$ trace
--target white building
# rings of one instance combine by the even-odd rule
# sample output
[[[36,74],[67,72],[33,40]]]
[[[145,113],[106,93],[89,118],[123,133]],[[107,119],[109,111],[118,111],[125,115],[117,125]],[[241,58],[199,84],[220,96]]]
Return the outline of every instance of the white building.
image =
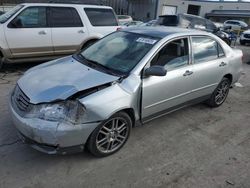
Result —
[[[187,13],[197,15],[208,18],[214,21],[221,22],[223,22],[228,19],[235,19],[242,20],[250,24],[250,2],[246,2],[240,1],[236,2],[222,1],[218,1],[186,0],[159,0],[158,5],[157,12],[157,16],[166,14],[170,14]]]
[[[248,2],[243,0],[235,1],[220,0],[216,1],[216,0],[212,1],[200,0],[125,0],[128,4],[128,13],[138,20],[146,21],[150,20],[155,19],[160,15],[166,14],[170,14],[187,13],[209,18],[215,21],[219,22],[223,22],[228,19],[238,19],[246,21],[250,24],[250,1]],[[120,1],[122,0],[115,0]]]

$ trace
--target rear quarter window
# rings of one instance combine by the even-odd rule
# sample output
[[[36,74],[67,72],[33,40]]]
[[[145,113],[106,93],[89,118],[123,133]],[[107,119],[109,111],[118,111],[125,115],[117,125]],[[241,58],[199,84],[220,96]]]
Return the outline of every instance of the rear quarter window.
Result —
[[[88,19],[89,19],[92,26],[118,26],[118,22],[117,21],[114,13],[112,9],[108,9],[94,8],[84,8],[85,13],[86,12]]]

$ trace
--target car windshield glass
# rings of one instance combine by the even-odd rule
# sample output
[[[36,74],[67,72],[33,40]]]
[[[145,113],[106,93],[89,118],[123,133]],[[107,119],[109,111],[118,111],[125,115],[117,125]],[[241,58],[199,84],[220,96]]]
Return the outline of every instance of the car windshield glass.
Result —
[[[95,43],[80,54],[84,59],[97,65],[99,65],[115,72],[119,74],[128,74],[139,62],[149,51],[158,41],[159,39],[154,37],[138,34],[126,32],[116,32],[111,34]]]
[[[24,6],[22,5],[18,5],[16,6],[4,14],[0,16],[0,23],[4,23],[15,14]]]
[[[170,26],[176,26],[178,23],[178,16],[174,15],[169,15],[167,16],[161,16],[159,17],[157,22],[158,22],[159,25]]]

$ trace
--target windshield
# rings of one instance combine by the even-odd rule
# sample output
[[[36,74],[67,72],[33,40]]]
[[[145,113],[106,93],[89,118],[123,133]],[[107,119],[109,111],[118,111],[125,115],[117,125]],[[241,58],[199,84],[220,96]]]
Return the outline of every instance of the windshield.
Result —
[[[15,14],[24,6],[22,5],[18,5],[16,6],[4,14],[0,16],[0,23],[4,23]]]
[[[81,56],[86,60],[100,66],[105,67],[110,70],[112,70],[116,73],[121,74],[126,74],[130,72],[139,62],[160,39],[156,38],[139,34],[132,33],[126,32],[116,32],[100,40],[82,52],[81,52],[80,56]]]

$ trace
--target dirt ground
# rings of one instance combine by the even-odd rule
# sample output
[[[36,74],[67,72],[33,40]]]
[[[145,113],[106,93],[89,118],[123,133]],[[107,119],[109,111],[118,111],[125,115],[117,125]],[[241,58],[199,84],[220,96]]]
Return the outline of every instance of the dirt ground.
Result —
[[[86,152],[78,154],[62,156],[49,155],[41,153],[20,142],[16,134],[8,109],[8,96],[16,81],[26,69],[34,65],[18,65],[7,66],[4,72],[0,73],[0,187],[22,188],[63,187],[92,187],[141,187],[145,188],[151,187],[198,188],[222,188],[227,187],[250,188],[250,65],[246,64],[250,61],[250,46],[240,47],[244,52],[243,74],[240,80],[240,85],[231,89],[227,100],[221,107],[214,109],[209,108],[205,105],[201,104],[183,109],[153,121],[143,126],[134,128],[126,146],[116,154],[105,158],[96,158]]]

